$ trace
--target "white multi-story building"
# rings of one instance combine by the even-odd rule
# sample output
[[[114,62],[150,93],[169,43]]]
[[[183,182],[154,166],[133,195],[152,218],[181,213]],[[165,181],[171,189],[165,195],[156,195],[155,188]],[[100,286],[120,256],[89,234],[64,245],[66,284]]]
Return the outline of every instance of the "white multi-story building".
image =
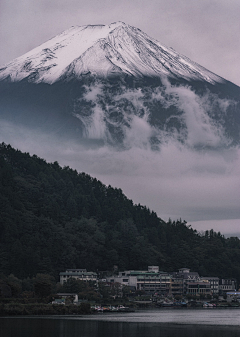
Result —
[[[97,273],[93,272],[87,272],[87,270],[85,269],[68,269],[64,272],[60,272],[60,284],[62,284],[71,278],[78,280],[85,281],[97,281]]]
[[[159,266],[149,266],[147,271],[143,271],[129,270],[117,273],[119,275],[108,277],[106,278],[106,282],[111,283],[119,283],[126,286],[132,287],[136,290],[140,290],[144,291],[148,293],[154,293],[159,292],[157,293],[167,294],[169,293],[170,283],[171,276],[168,273],[159,271]]]

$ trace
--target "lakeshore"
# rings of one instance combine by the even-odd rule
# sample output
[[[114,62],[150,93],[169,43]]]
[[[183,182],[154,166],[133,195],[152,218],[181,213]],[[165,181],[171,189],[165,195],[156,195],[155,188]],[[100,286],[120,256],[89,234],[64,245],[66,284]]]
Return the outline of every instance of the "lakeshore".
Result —
[[[230,309],[218,310],[212,310],[201,308],[193,309],[189,308],[185,309],[175,310],[167,308],[161,308],[159,309],[137,310],[133,313],[110,313],[91,315],[63,315],[41,316],[24,316],[0,317],[0,330],[1,336],[28,337],[57,337],[61,336],[66,337],[102,337],[106,336],[123,337],[154,337],[158,336],[181,337],[238,337],[240,332],[240,324],[239,311]]]
[[[192,310],[197,309],[211,309],[215,310],[222,309],[240,309],[240,303],[236,303],[218,302],[212,303],[204,301],[189,301],[188,303],[184,302],[169,302],[155,303],[151,301],[135,301],[127,303],[129,305],[115,304],[106,304],[92,305],[88,302],[83,302],[76,304],[66,304],[38,303],[24,303],[10,302],[6,303],[2,302],[0,304],[0,316],[28,316],[41,315],[45,316],[54,315],[93,315],[99,313],[132,313],[141,310],[155,310],[161,312],[165,309],[171,310],[180,309]]]

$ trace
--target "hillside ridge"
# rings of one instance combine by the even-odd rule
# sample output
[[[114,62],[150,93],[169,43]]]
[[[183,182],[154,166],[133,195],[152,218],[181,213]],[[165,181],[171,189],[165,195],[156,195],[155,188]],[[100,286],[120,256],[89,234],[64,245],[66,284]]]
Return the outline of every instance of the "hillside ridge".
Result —
[[[131,269],[145,269],[149,265],[158,265],[160,269],[169,272],[174,271],[184,266],[196,271],[201,275],[208,275],[226,278],[233,277],[240,280],[240,240],[236,238],[225,239],[222,235],[211,230],[201,234],[194,230],[183,220],[165,222],[158,217],[156,213],[139,204],[135,205],[118,189],[106,185],[84,173],[80,173],[67,167],[60,167],[57,162],[49,163],[35,155],[31,156],[14,149],[9,145],[2,143],[0,149],[0,269],[6,275],[13,274],[20,278],[32,277],[38,273],[49,273],[57,278],[60,271],[70,268],[84,268],[95,271],[112,269],[115,264],[120,270]]]

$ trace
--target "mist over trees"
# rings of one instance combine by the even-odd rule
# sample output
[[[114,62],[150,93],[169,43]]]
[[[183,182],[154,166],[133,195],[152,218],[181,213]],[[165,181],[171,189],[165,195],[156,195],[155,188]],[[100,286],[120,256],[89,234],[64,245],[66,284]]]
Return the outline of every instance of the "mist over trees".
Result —
[[[148,265],[159,265],[160,270],[171,272],[183,267],[187,267],[203,276],[233,277],[240,281],[240,240],[236,238],[226,238],[222,235],[211,230],[204,233],[199,233],[182,220],[165,222],[158,217],[156,213],[141,205],[136,205],[124,195],[121,189],[105,186],[101,182],[85,173],[80,173],[67,167],[60,167],[57,162],[49,163],[35,155],[31,156],[14,149],[9,145],[2,143],[0,147],[0,271],[6,276],[12,274],[16,277],[22,279],[32,278],[38,274],[49,274],[57,280],[59,272],[71,268],[84,268],[94,271],[112,270],[113,266],[117,265],[119,269],[146,269]]]

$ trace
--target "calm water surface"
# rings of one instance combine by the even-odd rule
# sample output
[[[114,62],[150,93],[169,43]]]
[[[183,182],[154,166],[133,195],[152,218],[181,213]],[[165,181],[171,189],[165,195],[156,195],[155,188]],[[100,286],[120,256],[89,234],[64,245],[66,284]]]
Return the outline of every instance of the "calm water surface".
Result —
[[[137,311],[133,313],[110,313],[82,316],[66,316],[4,317],[0,318],[0,336],[3,337],[206,337],[240,337],[240,309],[163,309],[153,310]]]

